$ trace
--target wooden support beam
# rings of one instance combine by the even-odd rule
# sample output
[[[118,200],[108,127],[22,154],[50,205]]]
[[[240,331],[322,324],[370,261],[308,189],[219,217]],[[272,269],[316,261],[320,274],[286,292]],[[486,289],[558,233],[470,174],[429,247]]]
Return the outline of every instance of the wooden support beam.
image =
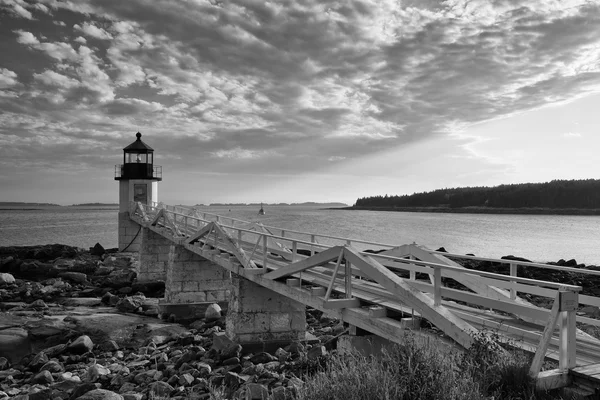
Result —
[[[274,280],[300,272],[304,270],[330,262],[339,258],[340,250],[344,248],[340,246],[335,246],[310,257],[277,269],[268,273],[263,277]]]
[[[465,348],[469,348],[473,342],[472,334],[477,332],[472,326],[456,316],[444,306],[435,306],[432,300],[419,291],[414,289],[401,278],[372,258],[361,255],[359,252],[348,246],[344,251],[345,258],[351,261],[357,267],[392,293],[403,303],[408,305],[416,310],[425,318],[444,332]]]
[[[349,299],[343,298],[345,299],[331,299],[323,298],[323,307],[326,309],[334,309],[351,308],[355,308],[360,307],[361,304],[359,299],[355,298]]]
[[[549,320],[544,329],[541,340],[538,345],[529,371],[529,375],[534,378],[537,378],[546,354],[551,339],[560,314],[560,304],[559,295],[557,295],[554,301]]]

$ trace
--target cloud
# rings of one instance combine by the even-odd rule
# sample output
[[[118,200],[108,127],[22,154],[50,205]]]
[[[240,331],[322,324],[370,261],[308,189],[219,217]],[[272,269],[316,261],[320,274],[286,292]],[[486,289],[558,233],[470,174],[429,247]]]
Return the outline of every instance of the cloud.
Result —
[[[16,85],[19,83],[17,79],[17,74],[13,71],[9,70],[5,68],[0,68],[0,89],[3,89],[11,87]]]
[[[81,83],[77,80],[50,70],[46,70],[42,73],[32,75],[35,79],[47,85],[67,89],[78,87]]]
[[[84,22],[82,26],[76,24],[72,27],[76,30],[80,31],[89,36],[101,40],[108,40],[112,39],[112,35],[103,29],[98,27],[93,24],[86,22]]]
[[[65,20],[70,28],[45,31],[19,25],[14,45],[49,57],[25,72],[8,65],[22,79],[34,77],[25,95],[5,106],[20,113],[34,112],[52,119],[59,115],[71,124],[95,127],[106,136],[146,127],[167,156],[179,163],[209,159],[215,168],[232,169],[232,160],[259,161],[268,157],[271,164],[252,167],[293,173],[302,164],[302,172],[331,167],[331,163],[451,135],[457,128],[512,115],[600,90],[600,6],[582,1],[516,0],[492,2],[481,0],[420,1],[286,2],[223,2],[152,0],[59,1],[43,0],[54,20]],[[460,139],[469,157],[482,158],[471,150],[474,138]],[[56,106],[62,97],[77,113],[77,118]],[[33,10],[40,20],[45,16]]]
[[[580,133],[574,132],[567,132],[563,134],[563,137],[568,138],[580,138],[584,136]]]
[[[21,0],[1,0],[0,5],[5,5],[9,6],[14,14],[26,19],[31,20],[33,19],[33,15],[25,7],[29,5]]]
[[[247,149],[243,149],[238,147],[233,149],[222,149],[211,153],[214,157],[218,158],[233,159],[255,159],[263,157],[270,154],[266,151],[260,151]]]

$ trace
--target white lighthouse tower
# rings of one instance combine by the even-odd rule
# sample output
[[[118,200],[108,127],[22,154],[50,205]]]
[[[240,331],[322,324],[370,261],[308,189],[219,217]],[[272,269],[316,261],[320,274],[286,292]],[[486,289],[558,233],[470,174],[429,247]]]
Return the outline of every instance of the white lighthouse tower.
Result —
[[[158,202],[158,182],[162,180],[162,167],[153,165],[153,149],[141,140],[142,135],[138,132],[135,141],[123,149],[123,164],[115,166],[115,180],[119,181],[119,194],[118,245],[119,251],[139,251],[141,241],[140,226],[129,219],[130,202],[140,202],[144,204],[152,204]]]

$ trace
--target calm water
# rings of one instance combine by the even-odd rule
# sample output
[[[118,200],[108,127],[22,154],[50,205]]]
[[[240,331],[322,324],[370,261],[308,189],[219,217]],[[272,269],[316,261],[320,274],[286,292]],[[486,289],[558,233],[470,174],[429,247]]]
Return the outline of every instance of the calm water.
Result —
[[[573,258],[580,262],[600,265],[600,216],[497,215],[387,212],[331,210],[303,207],[266,207],[266,216],[257,216],[258,207],[205,207],[200,210],[285,228],[392,244],[419,243],[434,249],[443,246],[450,252],[463,253],[473,253],[480,256],[499,257],[511,254],[542,262]],[[85,208],[63,207],[59,208],[36,210],[0,210],[0,246],[59,243],[88,248],[98,242],[106,248],[117,247],[117,208]]]

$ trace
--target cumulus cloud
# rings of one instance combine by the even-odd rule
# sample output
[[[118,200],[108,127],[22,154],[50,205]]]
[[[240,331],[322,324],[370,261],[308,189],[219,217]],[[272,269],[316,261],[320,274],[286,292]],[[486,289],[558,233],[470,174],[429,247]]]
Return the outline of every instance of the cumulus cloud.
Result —
[[[73,27],[75,30],[80,31],[89,36],[97,39],[104,40],[108,40],[112,39],[112,35],[110,34],[102,28],[100,28],[91,23],[84,22],[82,26],[75,24]]]
[[[16,30],[16,42],[46,55],[54,65],[38,67],[33,76],[36,84],[69,89],[66,99],[81,99],[79,118],[100,126],[107,116],[122,129],[136,127],[144,117],[157,135],[167,132],[171,140],[161,143],[171,155],[201,154],[215,162],[234,160],[258,160],[272,154],[282,155],[273,166],[282,169],[285,162],[306,163],[308,169],[326,168],[333,162],[454,133],[456,126],[463,127],[600,91],[600,6],[583,0],[496,1],[477,0],[421,1],[369,1],[327,2],[312,0],[301,2],[227,2],[218,5],[199,1],[143,0],[84,2],[43,0],[43,4],[58,18],[65,20],[64,9],[78,13],[68,21],[73,30],[64,38],[45,32]]]
[[[67,89],[73,88],[79,86],[80,82],[77,80],[66,76],[51,70],[45,70],[44,72],[37,74],[37,73],[33,75],[34,79],[35,79],[47,85]]]
[[[25,8],[29,5],[25,1],[21,0],[0,0],[0,5],[4,5],[9,7],[13,14],[26,19],[33,20],[33,14]]]
[[[3,89],[11,87],[16,85],[19,83],[17,79],[17,75],[15,72],[5,68],[0,68],[0,89]]]

